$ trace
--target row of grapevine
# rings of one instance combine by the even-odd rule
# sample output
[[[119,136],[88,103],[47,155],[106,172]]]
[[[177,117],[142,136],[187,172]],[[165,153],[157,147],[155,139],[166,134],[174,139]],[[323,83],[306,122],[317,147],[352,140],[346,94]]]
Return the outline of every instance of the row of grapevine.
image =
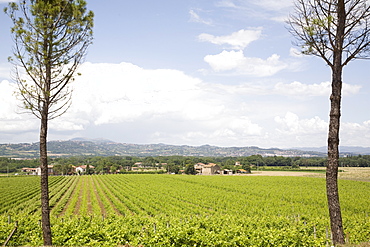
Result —
[[[326,227],[324,220],[316,221],[315,224],[296,221],[283,217],[274,216],[264,217],[238,217],[229,215],[217,216],[189,216],[182,218],[170,216],[164,217],[156,216],[152,217],[141,215],[133,216],[111,216],[106,218],[81,216],[53,218],[52,224],[54,244],[58,246],[112,246],[128,244],[135,246],[141,245],[148,246],[273,246],[324,246],[330,241],[325,233]],[[14,246],[25,245],[38,246],[42,245],[42,239],[40,233],[40,226],[35,215],[30,217],[23,215],[19,219],[19,228],[9,244]],[[6,223],[6,217],[0,217],[0,225],[5,231],[0,234],[4,234],[12,229],[12,225]]]
[[[330,243],[324,179],[316,178],[290,177],[213,176],[134,175],[96,175],[90,176],[50,177],[50,190],[52,213],[52,228],[55,245],[78,246],[111,246],[129,244],[135,246],[139,245],[150,246],[280,246],[324,246]],[[0,178],[0,202],[2,210],[0,214],[0,243],[5,240],[14,225],[14,220],[18,221],[18,231],[9,244],[14,245],[41,245],[42,241],[38,213],[32,213],[39,208],[39,180],[34,177],[21,177],[17,178]],[[351,243],[370,241],[370,209],[368,205],[370,192],[370,183],[354,181],[339,180],[345,231]],[[13,216],[9,224],[9,215]]]

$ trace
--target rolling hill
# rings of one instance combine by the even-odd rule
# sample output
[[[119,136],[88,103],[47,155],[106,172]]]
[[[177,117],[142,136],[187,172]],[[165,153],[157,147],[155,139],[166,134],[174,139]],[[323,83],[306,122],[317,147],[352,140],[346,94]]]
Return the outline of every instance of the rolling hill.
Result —
[[[66,141],[52,141],[48,142],[48,147],[49,157],[62,157],[86,155],[97,156],[137,156],[141,157],[146,156],[171,156],[175,155],[186,156],[210,156],[214,157],[221,156],[231,156],[235,157],[240,156],[248,156],[258,154],[264,156],[289,156],[320,157],[325,156],[325,153],[315,151],[299,150],[298,149],[286,150],[275,148],[265,149],[253,146],[247,147],[220,147],[208,145],[197,146],[179,145],[155,144],[138,144],[118,143],[104,139],[93,139],[78,138]],[[37,158],[39,154],[39,143],[21,143],[17,144],[0,144],[0,157],[25,158]]]

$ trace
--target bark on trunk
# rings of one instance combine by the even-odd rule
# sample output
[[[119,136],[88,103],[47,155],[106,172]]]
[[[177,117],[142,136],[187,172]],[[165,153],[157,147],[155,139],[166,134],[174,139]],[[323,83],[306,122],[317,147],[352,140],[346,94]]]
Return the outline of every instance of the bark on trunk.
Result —
[[[332,93],[330,98],[331,102],[328,139],[328,161],[326,173],[326,182],[327,196],[330,219],[332,238],[334,245],[340,244],[344,244],[344,236],[341,213],[338,189],[338,184],[337,180],[338,176],[339,150],[339,131],[340,127],[341,105],[342,75],[342,68],[343,70],[342,60],[343,44],[345,25],[345,5],[344,0],[338,0],[338,7],[337,11],[338,23],[335,40],[335,45],[333,54],[332,75]]]
[[[41,202],[42,222],[43,240],[45,246],[52,246],[52,237],[50,221],[49,195],[48,186],[48,172],[47,149],[47,129],[48,119],[47,114],[43,113],[41,118],[40,139],[40,157],[41,179]]]
[[[340,120],[341,94],[340,96],[342,80],[335,79],[333,78],[332,92],[331,99],[330,121],[329,125],[328,144],[328,161],[326,173],[326,184],[328,204],[331,226],[331,230],[334,244],[344,244],[344,238],[340,205],[339,198],[337,178],[338,176],[339,148],[339,136]]]

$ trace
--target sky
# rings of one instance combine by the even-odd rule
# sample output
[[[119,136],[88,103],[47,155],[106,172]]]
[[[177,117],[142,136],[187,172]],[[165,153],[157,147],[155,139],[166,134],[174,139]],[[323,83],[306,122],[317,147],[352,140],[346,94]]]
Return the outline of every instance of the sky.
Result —
[[[93,138],[103,138],[122,143],[149,144],[161,143],[179,145],[254,146],[265,148],[321,147],[326,146],[330,103],[329,99],[331,70],[319,57],[301,55],[294,43],[295,39],[289,32],[285,21],[293,10],[293,1],[251,0],[137,0],[133,1],[111,0],[107,1],[87,0],[87,7],[95,13],[94,26],[94,41],[78,71],[82,73],[72,84],[73,89],[72,106],[64,115],[49,122],[48,140],[67,140],[78,137]],[[18,107],[22,104],[14,97],[15,84],[10,75],[11,67],[7,59],[12,53],[13,42],[10,33],[11,23],[9,17],[0,12],[0,143],[38,142],[40,120]],[[357,60],[347,65],[344,70],[340,145],[370,147],[370,110],[369,60]],[[0,9],[7,7],[7,1],[0,0]]]

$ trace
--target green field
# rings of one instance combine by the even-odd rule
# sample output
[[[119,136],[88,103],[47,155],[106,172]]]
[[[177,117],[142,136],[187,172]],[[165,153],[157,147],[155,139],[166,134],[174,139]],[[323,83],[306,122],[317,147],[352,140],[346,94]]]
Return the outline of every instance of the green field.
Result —
[[[59,246],[114,246],[128,244],[134,246],[142,245],[147,246],[325,246],[331,243],[325,191],[325,180],[321,178],[298,177],[232,176],[145,175],[93,175],[89,176],[50,177],[50,200],[52,219],[53,244]],[[14,227],[15,221],[18,221],[18,229],[8,245],[41,246],[42,242],[40,224],[39,177],[0,177],[0,245],[4,242]],[[370,182],[339,180],[340,195],[345,231],[348,240],[352,243],[366,242],[370,240]]]

